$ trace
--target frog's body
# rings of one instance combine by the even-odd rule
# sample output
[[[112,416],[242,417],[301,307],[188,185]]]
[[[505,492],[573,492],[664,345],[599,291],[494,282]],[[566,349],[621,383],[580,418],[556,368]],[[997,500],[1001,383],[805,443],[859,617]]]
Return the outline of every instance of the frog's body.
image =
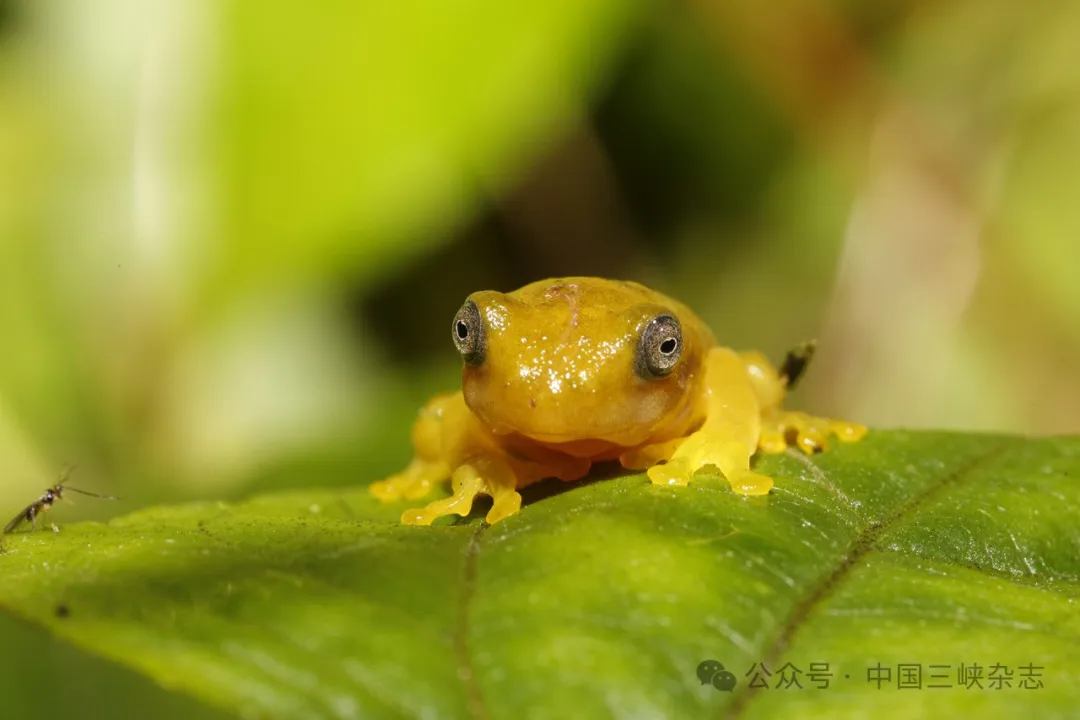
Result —
[[[628,469],[644,469],[655,484],[686,485],[697,470],[712,464],[722,472],[737,493],[760,496],[770,490],[773,480],[749,469],[755,451],[780,452],[791,442],[808,452],[824,448],[830,434],[851,442],[866,433],[862,426],[780,409],[790,381],[758,353],[738,353],[716,345],[710,329],[685,305],[635,283],[580,277],[541,281],[507,294],[490,291],[473,293],[454,319],[454,339],[465,360],[461,392],[434,397],[421,411],[411,433],[416,456],[404,471],[370,487],[382,501],[423,498],[439,482],[452,477],[453,496],[402,514],[404,524],[428,524],[444,514],[468,515],[477,494],[488,494],[494,502],[486,518],[491,524],[519,511],[521,500],[517,490],[546,477],[574,480],[587,474],[593,461],[617,460]]]

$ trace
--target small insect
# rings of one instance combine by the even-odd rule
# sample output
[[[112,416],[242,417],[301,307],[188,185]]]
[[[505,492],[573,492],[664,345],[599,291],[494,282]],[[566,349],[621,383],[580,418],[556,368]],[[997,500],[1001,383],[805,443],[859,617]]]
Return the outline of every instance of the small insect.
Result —
[[[64,486],[74,468],[66,468],[61,476],[59,481],[53,486],[49,488],[36,500],[25,508],[4,527],[3,534],[8,534],[14,531],[22,524],[27,522],[31,523],[31,531],[36,530],[36,519],[38,515],[50,509],[56,500],[63,498],[64,491],[71,491],[90,496],[105,499],[118,499],[113,496],[101,495],[72,487]],[[54,524],[50,523],[54,532],[58,532],[59,528]]]

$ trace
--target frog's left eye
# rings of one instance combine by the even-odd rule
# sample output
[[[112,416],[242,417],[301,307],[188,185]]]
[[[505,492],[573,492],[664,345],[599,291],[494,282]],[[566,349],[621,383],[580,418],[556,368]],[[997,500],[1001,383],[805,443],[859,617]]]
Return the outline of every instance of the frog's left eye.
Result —
[[[478,308],[474,302],[468,300],[458,312],[454,319],[452,331],[453,340],[464,361],[471,365],[478,365],[483,362],[486,346],[483,322]]]
[[[681,355],[683,342],[680,324],[676,318],[670,315],[661,315],[652,320],[646,327],[641,336],[638,347],[637,367],[639,374],[645,377],[659,377],[667,375],[674,369]]]

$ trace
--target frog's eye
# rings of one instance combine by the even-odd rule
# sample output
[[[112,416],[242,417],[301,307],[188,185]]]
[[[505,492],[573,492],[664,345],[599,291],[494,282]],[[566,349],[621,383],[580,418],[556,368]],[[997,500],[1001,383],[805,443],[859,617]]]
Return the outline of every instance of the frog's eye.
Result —
[[[644,377],[661,377],[670,373],[678,362],[682,351],[682,336],[680,324],[675,317],[668,315],[661,315],[652,320],[646,327],[641,336],[638,347],[637,370]]]
[[[483,322],[479,310],[473,301],[467,301],[458,312],[453,321],[452,335],[454,343],[466,363],[473,365],[478,365],[483,362],[486,346]]]

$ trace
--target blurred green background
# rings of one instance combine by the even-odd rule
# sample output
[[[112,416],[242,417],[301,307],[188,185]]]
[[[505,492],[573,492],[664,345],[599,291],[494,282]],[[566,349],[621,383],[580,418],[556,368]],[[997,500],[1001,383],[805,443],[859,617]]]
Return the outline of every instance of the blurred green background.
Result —
[[[123,495],[118,504],[88,499],[55,510],[58,522],[100,517],[157,502],[236,497],[276,488],[360,484],[381,477],[406,462],[409,420],[429,393],[455,386],[459,366],[446,329],[463,297],[477,288],[508,290],[544,276],[590,274],[637,279],[696,307],[727,345],[764,350],[776,358],[801,339],[818,337],[821,351],[797,404],[877,425],[1048,433],[1080,432],[1080,44],[1080,3],[1054,0],[916,0],[649,3],[620,0],[436,1],[281,3],[240,0],[0,0],[0,508],[12,515],[72,462],[78,487]],[[0,618],[0,695],[4,717],[143,718],[217,717],[213,713],[7,618]]]

